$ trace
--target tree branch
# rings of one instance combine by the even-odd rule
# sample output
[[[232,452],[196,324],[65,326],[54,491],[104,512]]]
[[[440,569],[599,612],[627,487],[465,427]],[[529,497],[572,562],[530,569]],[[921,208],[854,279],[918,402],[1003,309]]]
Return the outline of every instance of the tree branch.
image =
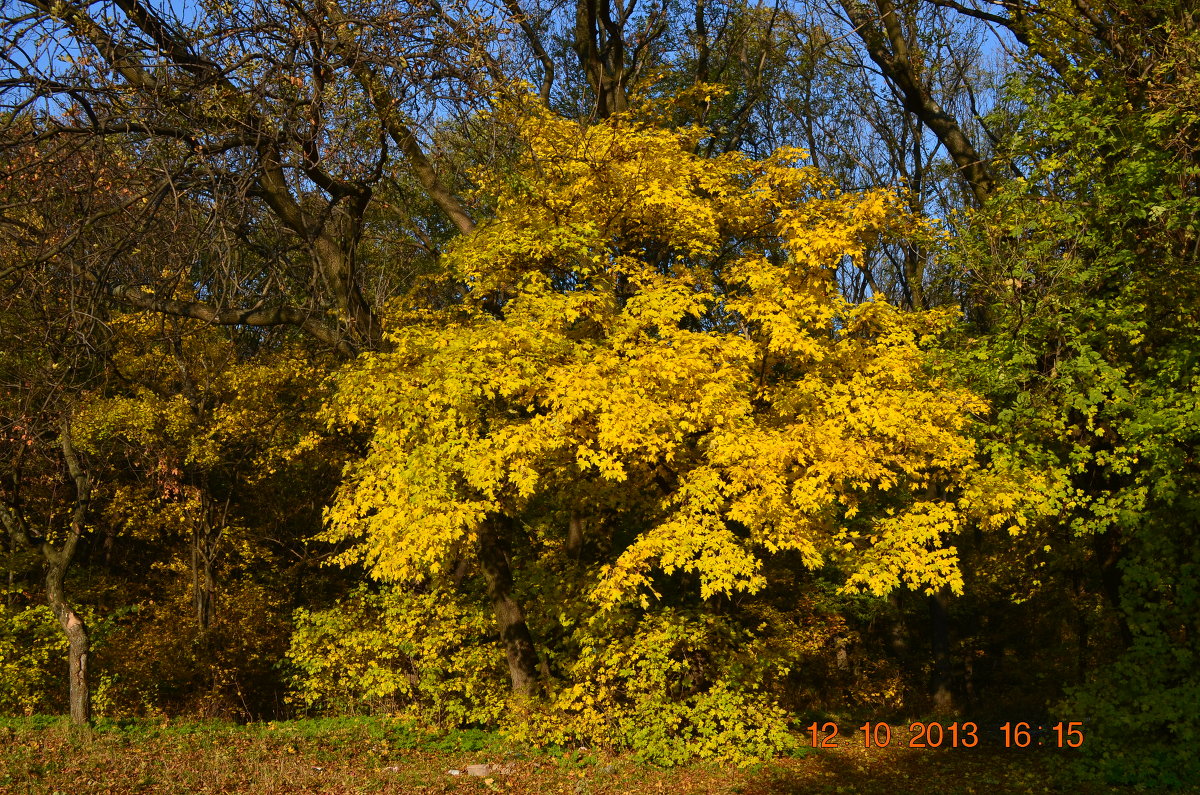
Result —
[[[879,15],[873,14],[858,0],[838,0],[871,58],[898,92],[905,108],[919,119],[938,139],[950,155],[978,204],[983,205],[995,190],[995,181],[987,162],[974,146],[955,119],[939,104],[922,84],[916,67],[911,61],[897,14],[891,0],[878,0]]]
[[[554,63],[545,49],[537,32],[529,22],[528,15],[523,12],[517,0],[504,0],[505,6],[523,32],[532,51],[539,61],[542,67],[543,76],[539,93],[543,105],[548,107],[555,76],[555,68]]]
[[[356,352],[354,346],[342,336],[325,324],[313,318],[310,312],[291,306],[264,307],[258,306],[248,308],[219,310],[204,302],[159,297],[138,287],[129,285],[117,285],[106,289],[107,294],[131,307],[199,320],[212,325],[225,326],[237,325],[264,326],[292,325],[300,328],[344,355],[351,356]]]

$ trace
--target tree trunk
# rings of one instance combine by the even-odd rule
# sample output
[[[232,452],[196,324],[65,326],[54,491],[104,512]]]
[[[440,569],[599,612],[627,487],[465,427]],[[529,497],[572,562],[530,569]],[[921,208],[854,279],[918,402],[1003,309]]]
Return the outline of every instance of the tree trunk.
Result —
[[[538,661],[532,637],[519,604],[512,596],[512,572],[502,536],[498,532],[497,524],[503,527],[511,524],[511,520],[500,518],[486,520],[478,531],[479,558],[489,597],[492,601],[507,659],[513,693],[528,697],[536,696],[538,691]]]
[[[628,102],[626,81],[630,71],[626,63],[624,32],[625,18],[619,13],[614,19],[610,0],[577,0],[575,36],[572,43],[595,98],[594,115],[600,119],[627,110]]]
[[[7,538],[6,560],[7,574],[7,588],[5,592],[5,606],[10,608],[16,603],[15,596],[15,560],[17,548],[16,540],[9,535]]]
[[[214,532],[206,520],[202,527],[194,527],[192,537],[192,578],[193,604],[200,632],[204,634],[210,627],[215,617],[216,593],[216,585],[213,573],[213,563],[216,553],[216,544],[220,534]]]
[[[889,642],[892,652],[898,660],[905,660],[908,654],[908,630],[906,626],[904,607],[901,601],[900,591],[894,591],[887,597],[896,615],[888,627]]]
[[[566,547],[567,557],[577,561],[581,559],[584,544],[586,520],[573,511],[571,511],[568,522],[568,533]]]
[[[948,621],[946,607],[946,594],[944,589],[928,596],[931,621],[931,645],[933,661],[930,688],[935,714],[947,714],[953,710],[954,704],[950,679],[950,650]]]
[[[90,646],[87,628],[84,622],[66,601],[63,583],[67,567],[51,562],[46,578],[46,587],[48,603],[68,639],[69,647],[69,704],[72,725],[81,726],[89,724],[91,717],[90,691],[88,677],[88,661]]]
[[[1102,590],[1116,620],[1122,649],[1129,649],[1133,643],[1133,635],[1127,615],[1122,604],[1123,576],[1121,561],[1123,551],[1115,532],[1109,531],[1095,534],[1092,543],[1099,567]]]
[[[1090,632],[1090,623],[1088,619],[1088,602],[1086,589],[1083,584],[1084,580],[1082,569],[1075,569],[1072,573],[1072,583],[1074,615],[1074,630],[1076,638],[1077,674],[1077,681],[1082,684],[1087,678],[1089,654]]]
[[[948,152],[978,205],[982,206],[995,191],[996,185],[987,160],[981,155],[956,119],[941,106],[930,92],[930,80],[922,71],[919,60],[911,57],[899,16],[891,0],[876,0],[876,10],[871,10],[859,0],[839,0],[842,8],[854,26],[855,31],[864,44],[871,59],[898,92],[905,108],[935,135]]]

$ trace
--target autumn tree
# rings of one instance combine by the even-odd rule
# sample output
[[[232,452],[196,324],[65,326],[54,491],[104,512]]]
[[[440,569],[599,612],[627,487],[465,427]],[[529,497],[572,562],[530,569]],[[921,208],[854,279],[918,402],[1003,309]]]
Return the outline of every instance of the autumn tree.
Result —
[[[887,192],[842,193],[788,149],[760,162],[733,153],[711,160],[692,154],[702,129],[660,130],[623,114],[591,128],[529,111],[513,120],[526,146],[517,174],[477,174],[496,216],[446,253],[461,299],[443,309],[414,300],[397,309],[390,353],[371,355],[343,374],[331,417],[336,424],[372,430],[371,451],[352,466],[329,516],[328,538],[356,542],[342,562],[361,561],[382,580],[417,581],[449,571],[457,557],[471,548],[492,602],[515,693],[531,695],[539,691],[537,646],[514,594],[512,558],[543,543],[578,545],[586,540],[605,552],[591,575],[588,596],[601,611],[631,602],[651,610],[663,577],[682,573],[703,599],[762,588],[762,555],[791,550],[810,568],[830,559],[846,568],[845,588],[883,594],[902,584],[918,589],[961,586],[951,538],[990,498],[971,486],[973,446],[962,433],[978,400],[931,373],[924,349],[948,316],[901,314],[881,303],[851,304],[837,293],[831,269],[880,235],[932,235]],[[530,537],[535,512],[551,507],[560,520],[552,542]]]
[[[40,521],[31,518],[20,504],[26,495],[13,489],[7,496],[6,504],[0,505],[0,518],[14,543],[40,552],[46,564],[45,591],[47,602],[68,641],[69,649],[68,673],[70,714],[73,723],[81,726],[90,722],[91,716],[88,665],[90,647],[87,626],[68,598],[65,583],[67,574],[75,560],[77,549],[86,529],[85,521],[90,501],[91,483],[87,473],[83,468],[71,437],[70,422],[68,418],[64,422],[59,438],[62,456],[73,494],[65,499],[53,488],[45,499],[69,506],[69,513],[64,516],[50,510]]]
[[[140,703],[139,691],[156,684],[165,695],[163,707],[253,717],[279,698],[274,668],[290,629],[285,616],[305,575],[315,581],[320,552],[307,543],[329,490],[321,479],[335,472],[341,451],[319,439],[315,413],[323,390],[319,366],[299,335],[226,329],[175,318],[126,311],[108,319],[114,335],[108,363],[113,379],[82,396],[75,415],[76,442],[89,456],[103,503],[97,520],[106,538],[105,564],[97,576],[127,583],[122,602],[103,605],[109,612],[129,611],[108,633],[110,641],[96,657],[122,669],[122,676],[108,687],[107,700],[126,710]],[[149,671],[139,664],[138,656],[157,660]]]
[[[68,573],[84,571],[90,592],[74,593],[92,616],[137,615],[123,623],[145,625],[175,604],[172,573],[182,560],[196,621],[175,614],[150,635],[158,639],[159,667],[150,674],[169,688],[179,671],[192,677],[223,653],[227,672],[238,648],[249,647],[272,634],[244,623],[234,642],[220,643],[210,627],[235,635],[217,609],[224,578],[239,590],[238,617],[267,609],[274,599],[248,577],[230,576],[229,549],[269,559],[277,545],[289,559],[315,527],[322,490],[313,486],[308,502],[272,493],[274,479],[305,483],[306,456],[289,456],[314,415],[312,392],[322,380],[313,363],[323,359],[296,331],[235,330],[189,318],[115,311],[103,286],[93,278],[113,251],[123,250],[128,267],[157,265],[174,301],[194,302],[197,290],[181,280],[211,251],[196,243],[212,231],[205,217],[185,203],[156,211],[157,222],[141,230],[130,247],[129,228],[140,223],[138,170],[125,153],[103,147],[103,141],[65,146],[53,139],[10,150],[15,177],[2,185],[11,216],[0,229],[7,265],[0,277],[6,350],[3,355],[5,448],[4,493],[10,507],[6,535],[25,557],[10,563],[9,600],[41,564],[57,579],[49,600],[59,614]],[[89,497],[73,536],[61,531],[63,495],[72,462],[79,463]],[[190,684],[201,698],[230,685],[211,676],[209,686]],[[102,643],[90,655],[93,663],[122,658]],[[239,709],[258,709],[259,698],[229,693]],[[273,640],[281,648],[288,627],[276,624]],[[71,650],[87,643],[81,624]],[[127,667],[124,680],[148,684]],[[292,559],[262,569],[287,571]],[[109,688],[108,697],[124,698],[123,688]],[[300,561],[299,568],[316,567],[316,560]],[[72,679],[72,694],[85,687]],[[171,656],[189,659],[175,667]]]

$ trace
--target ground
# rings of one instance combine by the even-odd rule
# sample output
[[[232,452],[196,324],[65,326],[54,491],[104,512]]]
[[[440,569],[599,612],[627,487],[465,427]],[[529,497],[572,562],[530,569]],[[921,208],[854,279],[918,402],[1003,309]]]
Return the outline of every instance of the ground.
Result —
[[[642,764],[629,755],[610,755],[586,749],[528,750],[481,730],[429,735],[402,723],[375,720],[305,721],[245,725],[162,721],[103,723],[89,731],[73,731],[59,719],[0,719],[0,793],[23,795],[161,793],[278,795],[297,793],[487,793],[593,795],[646,792],[655,795],[775,795],[785,793],[970,793],[1113,792],[1128,791],[1080,784],[1069,773],[1077,751],[1057,748],[1004,748],[996,728],[974,748],[915,749],[907,747],[911,736],[906,726],[894,724],[888,748],[863,748],[863,734],[845,723],[833,749],[802,750],[795,756],[742,768],[709,764],[666,769]],[[489,763],[497,771],[487,776],[469,776],[466,767]]]

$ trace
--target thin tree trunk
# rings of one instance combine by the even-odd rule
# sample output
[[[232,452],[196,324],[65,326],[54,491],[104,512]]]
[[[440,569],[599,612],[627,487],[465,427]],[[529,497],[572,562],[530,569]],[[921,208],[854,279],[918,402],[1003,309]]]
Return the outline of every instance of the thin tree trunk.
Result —
[[[193,604],[200,633],[206,632],[211,626],[215,611],[215,585],[210,554],[205,544],[207,538],[198,531],[194,531],[192,551]]]
[[[7,530],[12,544],[40,551],[47,565],[45,584],[48,605],[61,625],[69,644],[69,696],[71,719],[76,726],[90,723],[90,695],[88,677],[89,639],[86,625],[67,602],[64,584],[65,576],[72,563],[85,527],[85,518],[90,504],[91,480],[81,465],[72,441],[69,417],[64,417],[59,440],[68,472],[75,489],[75,501],[66,536],[59,548],[48,541],[45,530],[39,538],[35,538],[28,521],[17,506],[19,502],[14,494],[13,507],[0,501],[0,524]]]
[[[586,520],[580,516],[574,510],[569,515],[566,549],[568,557],[574,560],[579,560],[582,555],[585,533]]]
[[[944,589],[928,596],[931,621],[930,627],[933,664],[930,686],[935,712],[939,714],[945,714],[953,711],[954,703],[950,679],[950,649],[948,620],[946,606],[946,594]]]
[[[206,488],[201,493],[202,515],[193,526],[191,539],[193,602],[199,629],[202,635],[209,629],[215,618],[217,589],[213,570],[228,514],[230,500],[226,499],[222,509],[215,505]]]
[[[539,683],[537,653],[521,607],[512,595],[512,572],[502,536],[498,532],[497,523],[509,524],[509,520],[496,518],[485,521],[478,532],[479,558],[489,597],[492,601],[509,668],[512,691],[521,696],[532,697],[537,695]]]
[[[1090,623],[1088,619],[1088,599],[1083,583],[1083,572],[1077,569],[1072,572],[1072,582],[1074,614],[1074,629],[1076,637],[1077,674],[1079,683],[1085,682],[1087,677],[1089,653],[1090,629]]]
[[[72,724],[79,726],[90,724],[91,715],[90,692],[88,677],[88,662],[90,643],[86,624],[70,606],[65,597],[64,580],[67,567],[52,561],[46,576],[46,589],[48,604],[62,627],[69,644],[69,705]]]
[[[1122,606],[1123,572],[1120,565],[1123,551],[1114,531],[1095,534],[1092,544],[1099,565],[1102,590],[1117,622],[1118,631],[1123,650],[1133,645],[1133,635],[1128,616]]]
[[[5,605],[10,608],[15,604],[15,559],[17,548],[16,539],[8,535],[6,555],[7,573],[7,586],[5,598]]]
[[[888,629],[888,637],[892,652],[898,659],[902,660],[908,655],[908,631],[906,626],[904,608],[901,600],[899,591],[894,591],[887,597],[895,612],[895,617]]]
[[[67,636],[69,644],[69,700],[72,723],[77,726],[89,725],[91,717],[88,673],[89,639],[86,625],[67,602],[64,586],[65,575],[73,560],[84,530],[84,520],[90,503],[91,480],[81,466],[73,443],[69,418],[63,420],[60,442],[69,474],[75,486],[76,500],[71,517],[69,533],[61,548],[57,549],[44,540],[41,546],[44,557],[49,565],[46,580],[48,603]]]

